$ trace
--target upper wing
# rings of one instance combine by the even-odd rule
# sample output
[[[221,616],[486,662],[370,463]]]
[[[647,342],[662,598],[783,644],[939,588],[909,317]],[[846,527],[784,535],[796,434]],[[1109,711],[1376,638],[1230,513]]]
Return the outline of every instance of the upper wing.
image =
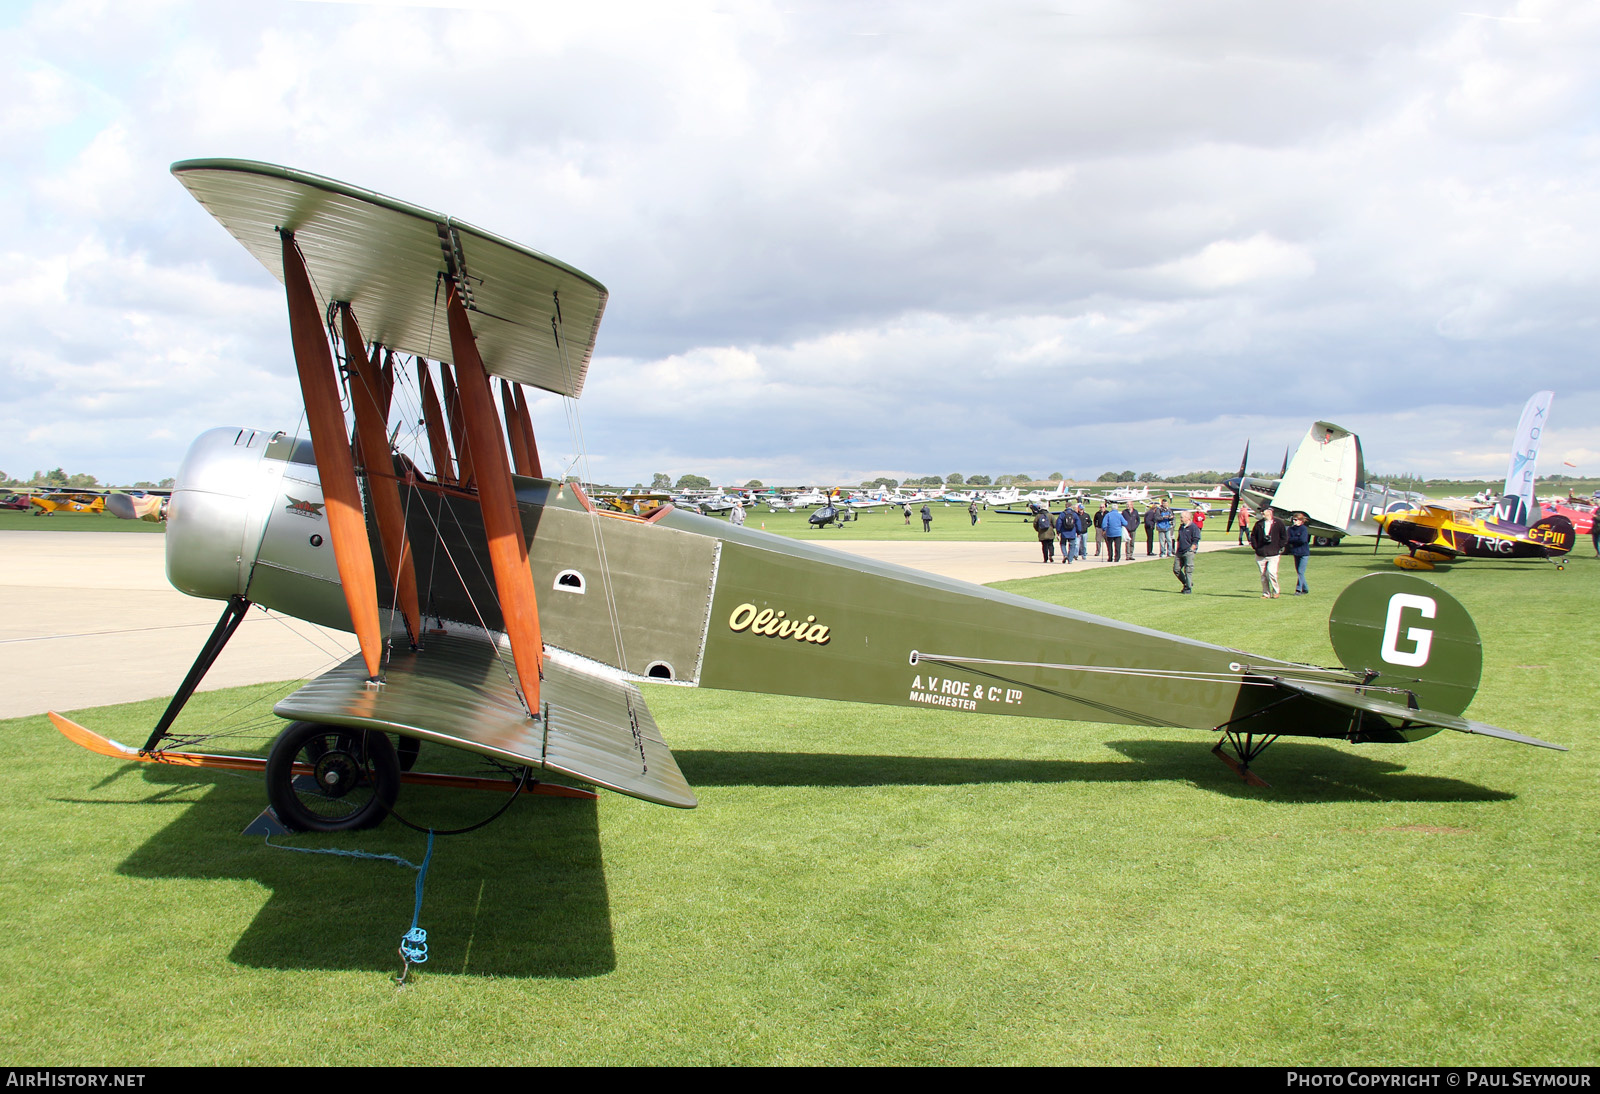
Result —
[[[568,265],[445,215],[309,173],[255,161],[208,159],[173,164],[173,174],[280,282],[283,277],[279,228],[294,231],[322,305],[347,300],[358,314],[365,336],[396,350],[438,360],[452,360],[439,276],[453,280],[461,290],[484,365],[491,374],[575,398],[581,391],[608,293],[603,285]],[[565,347],[558,345],[552,324],[558,313]]]
[[[607,667],[547,650],[541,687],[541,718],[528,718],[499,659],[510,653],[480,636],[429,634],[424,652],[395,652],[385,667],[385,684],[375,689],[365,686],[365,665],[359,654],[279,702],[274,709],[280,717],[326,724],[393,731],[469,750],[512,763],[559,772],[644,800],[689,809],[698,803],[661,736],[637,686]]]

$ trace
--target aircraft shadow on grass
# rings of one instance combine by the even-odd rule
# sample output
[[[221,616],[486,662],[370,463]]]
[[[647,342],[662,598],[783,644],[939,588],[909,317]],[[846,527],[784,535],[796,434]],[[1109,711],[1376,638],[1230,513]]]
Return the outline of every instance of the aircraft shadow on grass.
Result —
[[[399,972],[398,944],[411,922],[416,873],[391,862],[297,853],[239,833],[261,810],[260,781],[161,768],[136,771],[152,793],[123,800],[191,805],[184,813],[119,864],[118,873],[132,877],[253,881],[270,894],[229,955],[233,962],[249,967]],[[584,978],[614,971],[615,955],[595,801],[525,796],[492,824],[467,836],[436,839],[426,884],[420,925],[429,932],[429,959],[420,972],[494,976]],[[272,844],[392,853],[419,865],[426,851],[426,838],[389,820],[381,829],[330,835],[274,836]],[[407,820],[441,828],[463,827],[485,818],[504,801],[491,793],[416,793],[406,804]]]
[[[229,956],[247,967],[398,972],[397,942],[409,924],[416,874],[391,862],[292,852],[237,833],[260,811],[259,784],[255,779],[167,768],[125,768],[96,786],[103,791],[137,773],[143,792],[88,799],[91,804],[185,805],[184,813],[120,864],[118,872],[131,877],[253,881],[270,893]],[[526,797],[487,828],[461,838],[436,840],[420,924],[430,932],[430,973],[581,979],[614,971],[616,961],[595,801]],[[1179,781],[1232,797],[1270,800],[1287,804],[1351,801],[1503,801],[1515,796],[1453,778],[1407,773],[1404,765],[1318,744],[1276,743],[1264,768],[1276,786],[1269,790],[1251,789],[1189,741],[1119,740],[1107,742],[1124,760],[1091,761],[695,750],[677,752],[683,771],[700,786],[842,787]],[[420,863],[424,838],[391,822],[381,829],[328,836],[277,837],[277,844],[389,853]],[[500,803],[493,794],[440,793],[408,801],[408,819],[442,828],[464,826],[489,815]]]
[[[1504,801],[1515,796],[1454,778],[1406,773],[1405,765],[1323,745],[1277,742],[1258,768],[1274,785],[1266,790],[1250,788],[1193,741],[1126,740],[1105,742],[1128,759],[1096,761],[728,751],[683,749],[675,752],[686,775],[698,786],[790,786],[835,787],[901,785],[970,785],[992,783],[1135,782],[1183,781],[1202,789],[1235,797],[1291,803],[1345,801]]]

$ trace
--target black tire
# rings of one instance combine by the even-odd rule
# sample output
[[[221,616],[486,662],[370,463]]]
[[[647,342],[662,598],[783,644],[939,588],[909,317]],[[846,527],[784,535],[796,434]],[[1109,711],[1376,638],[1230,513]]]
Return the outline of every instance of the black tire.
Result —
[[[353,730],[305,722],[293,722],[281,733],[270,751],[266,767],[268,799],[279,819],[287,826],[301,831],[334,832],[374,827],[385,817],[397,799],[399,788],[399,763],[389,738],[381,732]],[[313,771],[296,775],[294,767],[299,762]]]

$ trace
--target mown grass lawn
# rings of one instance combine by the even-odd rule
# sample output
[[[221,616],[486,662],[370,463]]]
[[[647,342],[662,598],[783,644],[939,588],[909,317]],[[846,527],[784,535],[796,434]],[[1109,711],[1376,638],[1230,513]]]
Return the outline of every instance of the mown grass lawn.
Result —
[[[124,766],[74,749],[40,717],[1,722],[0,1050],[9,1064],[260,1063],[1005,1063],[1594,1064],[1600,1057],[1600,928],[1594,915],[1600,864],[1600,688],[1594,670],[1600,562],[1578,557],[1561,573],[1548,564],[1467,562],[1434,576],[1472,611],[1484,636],[1486,671],[1473,716],[1573,747],[1565,754],[1447,733],[1405,747],[1279,742],[1256,765],[1274,788],[1249,790],[1208,754],[1212,737],[1175,730],[1027,721],[653,686],[651,707],[703,804],[683,813],[608,794],[593,802],[529,799],[488,829],[438,843],[422,909],[432,960],[397,989],[395,946],[411,920],[413,873],[388,863],[288,853],[238,834],[264,804],[258,779]],[[1368,543],[1316,554],[1309,597],[1260,601],[1249,556],[1230,551],[1201,557],[1196,597],[1181,597],[1158,565],[1013,582],[1023,594],[1266,653],[1333,663],[1324,621],[1337,589],[1374,567]],[[372,832],[282,842],[423,857],[423,837],[391,822]],[[485,794],[408,794],[407,815],[444,827],[488,813]],[[161,702],[83,712],[81,721],[126,742],[141,741]],[[201,695],[190,722],[270,707],[270,687]]]
[[[108,532],[163,533],[165,525],[141,520],[122,520],[108,513],[81,513],[59,512],[44,514],[32,511],[0,510],[0,531],[97,531]]]

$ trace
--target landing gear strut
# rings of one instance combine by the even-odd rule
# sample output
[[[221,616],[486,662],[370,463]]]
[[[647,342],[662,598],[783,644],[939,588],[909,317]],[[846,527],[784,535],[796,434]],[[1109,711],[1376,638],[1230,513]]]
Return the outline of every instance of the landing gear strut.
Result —
[[[1240,730],[1233,728],[1236,724],[1258,717],[1295,698],[1291,695],[1280,698],[1254,711],[1216,726],[1224,735],[1211,752],[1250,785],[1259,788],[1271,788],[1269,784],[1250,770],[1250,763],[1280,737],[1278,733],[1264,734],[1259,737],[1247,730]],[[1229,755],[1223,748],[1231,742],[1235,755]]]
[[[1230,729],[1224,729],[1224,736],[1212,750],[1213,755],[1227,765],[1249,785],[1260,788],[1270,788],[1270,784],[1263,780],[1250,769],[1249,764],[1279,738],[1277,734],[1268,735],[1258,740],[1254,735],[1248,732],[1241,734]],[[1231,742],[1236,755],[1230,755],[1224,751],[1224,746]]]

